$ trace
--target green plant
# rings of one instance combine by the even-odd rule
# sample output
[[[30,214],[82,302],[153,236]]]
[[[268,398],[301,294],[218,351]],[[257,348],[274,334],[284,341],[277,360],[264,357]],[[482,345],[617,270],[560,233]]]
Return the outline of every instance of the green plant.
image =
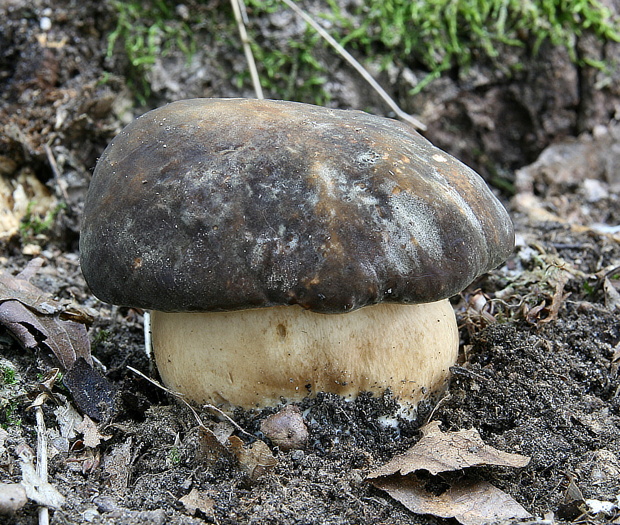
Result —
[[[170,450],[169,449],[168,458],[169,462],[174,466],[175,466],[179,465],[181,461],[181,457],[179,449],[177,446],[172,446]]]
[[[266,91],[283,100],[303,100],[312,102],[319,105],[325,105],[329,100],[331,96],[322,88],[327,79],[326,70],[316,56],[316,50],[323,45],[320,36],[307,30],[302,41],[289,41],[285,49],[278,49],[271,43],[264,40],[257,34],[254,39],[252,47],[261,80],[261,85]],[[246,82],[247,73],[240,77],[240,82]]]
[[[0,424],[0,427],[6,429],[12,426],[20,426],[22,422],[21,418],[17,417],[15,414],[17,410],[18,406],[17,401],[11,400],[6,402],[3,407],[3,420]]]
[[[105,342],[109,340],[111,336],[111,332],[110,331],[105,329],[102,329],[97,332],[96,333],[93,338],[91,347],[94,348],[99,344]]]
[[[22,238],[28,239],[32,238],[49,230],[60,211],[66,208],[66,203],[58,203],[52,210],[48,211],[44,217],[42,217],[33,213],[34,201],[30,201],[27,206],[26,212],[21,222],[19,229]]]
[[[145,76],[158,57],[165,56],[175,47],[183,52],[189,60],[195,51],[195,42],[190,25],[186,22],[178,19],[175,14],[175,4],[164,0],[154,0],[143,2],[134,0],[128,1],[115,0],[111,3],[117,13],[117,24],[114,30],[108,35],[107,58],[112,56],[118,43],[122,44],[125,53],[131,65],[128,81],[140,103],[144,104],[150,93],[150,84]]]
[[[4,365],[0,365],[0,385],[12,385],[17,383],[16,373],[14,369],[8,366]]]
[[[359,48],[370,56],[378,48],[386,63],[398,61],[417,65],[427,69],[430,73],[413,91],[418,92],[431,81],[452,67],[467,67],[478,57],[498,58],[503,46],[530,46],[534,55],[544,41],[549,41],[554,45],[565,47],[574,61],[578,62],[577,38],[588,30],[603,40],[620,41],[620,27],[607,8],[598,0],[429,0],[414,2],[407,0],[364,1],[354,12],[355,17],[342,13],[335,0],[328,0],[336,21],[344,34],[341,43]],[[584,59],[587,64],[603,68],[602,63]],[[351,20],[362,20],[357,26]]]
[[[361,0],[349,11],[344,12],[336,0],[326,0],[328,8],[323,16],[332,22],[331,34],[344,46],[357,49],[367,57],[378,57],[383,66],[395,63],[426,70],[429,74],[411,91],[416,94],[432,81],[454,67],[466,68],[479,58],[498,59],[505,46],[528,47],[534,55],[545,41],[566,48],[573,61],[601,68],[606,67],[601,61],[580,57],[577,46],[579,37],[586,32],[592,33],[602,40],[620,41],[620,24],[600,0]],[[145,75],[158,56],[165,56],[174,45],[191,57],[196,47],[192,29],[197,22],[205,26],[209,21],[180,20],[176,15],[174,5],[163,0],[151,0],[147,2],[113,0],[112,4],[118,14],[117,25],[108,38],[108,56],[112,55],[117,43],[121,42],[133,69],[130,80],[135,87],[140,100],[144,102],[150,91]],[[284,46],[256,32],[256,19],[285,8],[279,0],[245,0],[250,21],[248,25],[261,81],[267,91],[281,98],[326,103],[328,94],[322,88],[326,78],[326,69],[316,51],[323,48],[313,30],[308,29],[301,40],[289,42]],[[239,36],[231,13],[227,24],[213,23],[218,40],[238,44]],[[246,83],[249,75],[241,74],[236,79],[238,84]]]

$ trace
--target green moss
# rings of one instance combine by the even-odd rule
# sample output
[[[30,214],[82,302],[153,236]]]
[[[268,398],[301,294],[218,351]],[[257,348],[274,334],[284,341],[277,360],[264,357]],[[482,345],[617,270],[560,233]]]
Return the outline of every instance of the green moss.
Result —
[[[175,12],[175,4],[164,0],[154,0],[143,2],[134,0],[130,1],[114,0],[112,5],[117,14],[117,23],[115,28],[108,36],[107,57],[111,57],[116,50],[117,44],[121,46],[129,61],[128,83],[133,90],[140,103],[144,104],[150,95],[150,86],[146,78],[147,73],[158,57],[165,56],[173,49],[179,49],[185,53],[189,60],[195,51],[195,42],[190,24],[178,18]]]
[[[351,17],[339,12],[335,0],[328,0],[344,36],[341,43],[358,48],[371,57],[377,50],[391,62],[404,63],[426,69],[429,73],[425,79],[413,92],[418,92],[426,85],[452,67],[468,67],[479,57],[497,59],[504,46],[529,47],[532,54],[536,54],[542,43],[548,41],[554,45],[566,48],[573,61],[578,61],[577,40],[587,30],[602,40],[620,41],[620,24],[599,0],[431,0],[412,2],[408,0],[364,1],[354,14],[364,22],[354,27]],[[591,65],[603,68],[603,64],[586,60]]]
[[[103,329],[99,329],[101,330],[97,331],[93,338],[92,343],[92,347],[94,348],[96,346],[109,340],[111,336],[111,332],[109,330]]]
[[[0,365],[0,385],[12,385],[17,383],[16,373],[14,369],[8,366],[4,365]]]
[[[10,427],[16,426],[20,426],[22,422],[21,418],[16,415],[18,408],[18,404],[16,400],[6,400],[2,399],[0,402],[1,411],[0,409],[0,427],[6,429]]]
[[[317,49],[321,49],[324,43],[318,34],[306,29],[302,41],[289,41],[284,49],[278,49],[273,42],[266,41],[259,35],[254,35],[252,48],[256,61],[262,88],[273,97],[285,100],[294,100],[312,102],[319,105],[325,105],[329,100],[331,96],[322,88],[327,80],[326,69],[317,58]],[[243,83],[247,83],[248,73],[240,77]]]
[[[33,213],[32,209],[35,203],[32,201],[29,202],[24,216],[20,224],[19,230],[21,235],[24,240],[29,240],[40,234],[47,232],[52,226],[56,218],[60,211],[66,208],[66,203],[58,203],[53,209],[47,212],[45,216],[40,216]]]
[[[604,63],[579,57],[577,43],[580,36],[588,31],[604,41],[620,41],[620,24],[600,0],[363,0],[350,12],[343,12],[335,0],[327,0],[326,16],[332,23],[331,34],[345,46],[356,49],[366,56],[376,58],[384,65],[396,63],[428,71],[427,75],[413,91],[418,92],[432,81],[454,67],[466,68],[479,59],[496,59],[501,67],[500,52],[507,46],[525,47],[534,55],[545,41],[565,48],[574,61],[600,68],[606,67]],[[209,27],[210,20],[179,20],[174,9],[175,4],[160,0],[126,2],[114,0],[112,4],[118,13],[117,26],[109,36],[108,56],[121,44],[133,68],[131,80],[144,101],[150,90],[144,76],[158,56],[165,56],[173,46],[181,49],[190,57],[196,47],[192,27]],[[256,32],[256,20],[286,7],[276,0],[247,0],[248,26],[263,88],[272,96],[323,104],[327,96],[322,87],[326,79],[325,69],[318,57],[324,46],[310,28],[300,41],[287,43],[284,47]],[[239,60],[244,60],[234,19],[227,3],[219,3],[213,18],[217,18],[225,9],[228,21],[225,25],[217,24],[218,38],[239,46]],[[249,85],[249,76],[244,74],[234,79],[238,84]]]
[[[181,456],[179,448],[176,446],[172,446],[168,454],[168,460],[170,464],[174,466],[178,466],[180,464],[181,460]]]

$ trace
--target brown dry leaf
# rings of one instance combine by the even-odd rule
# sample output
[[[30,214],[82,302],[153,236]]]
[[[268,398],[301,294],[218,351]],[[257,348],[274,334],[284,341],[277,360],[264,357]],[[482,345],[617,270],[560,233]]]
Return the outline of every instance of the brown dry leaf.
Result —
[[[111,488],[114,492],[123,492],[128,486],[132,460],[132,439],[130,436],[125,443],[115,446],[110,453],[105,456],[103,462],[103,470],[109,477],[109,481]]]
[[[532,320],[528,319],[529,322],[543,324],[556,320],[561,307],[570,295],[570,293],[564,293],[564,289],[570,274],[566,271],[560,271],[555,273],[554,277],[550,283],[556,288],[552,296],[550,305],[543,310],[547,316]],[[546,304],[543,300],[543,306]]]
[[[76,428],[77,431],[83,434],[83,445],[89,448],[96,448],[102,441],[106,441],[112,437],[111,435],[104,435],[100,434],[96,424],[86,414],[81,423]]]
[[[373,481],[374,486],[386,492],[414,513],[421,514],[428,514],[444,518],[454,518],[464,525],[481,525],[490,522],[513,518],[526,518],[531,516],[526,510],[507,494],[484,481],[463,481],[453,485],[441,495],[437,495],[424,489],[424,482],[415,477],[392,476]]]
[[[398,473],[405,475],[420,470],[427,470],[433,475],[443,472],[458,470],[473,466],[494,465],[520,468],[529,464],[530,458],[522,455],[503,452],[485,444],[475,429],[444,433],[440,430],[438,421],[433,421],[421,428],[423,435],[420,441],[406,452],[395,457],[386,464],[369,473],[368,478],[375,478]]]
[[[605,296],[605,304],[608,309],[613,312],[617,310],[620,311],[620,293],[616,287],[611,280],[606,276],[603,282],[603,288]]]
[[[197,456],[207,463],[214,464],[222,458],[231,457],[231,452],[228,447],[228,443],[226,440],[223,444],[214,431],[203,426],[201,426],[199,430],[198,443],[198,449]],[[225,439],[227,440],[230,435],[229,433]]]
[[[236,459],[242,471],[252,480],[256,480],[274,467],[278,462],[267,445],[262,441],[257,441],[250,445],[246,445],[238,436],[231,435],[231,427],[225,424],[217,427],[214,431],[205,427],[200,427],[198,455],[206,462],[212,464],[224,458],[232,458]]]
[[[90,345],[84,324],[93,321],[89,315],[75,306],[65,316],[66,306],[54,299],[27,280],[41,267],[42,260],[34,258],[20,274],[13,276],[5,272],[0,273],[0,323],[6,327],[25,348],[32,349],[43,346],[53,352],[63,367],[68,370],[80,356],[91,365]]]
[[[194,515],[197,510],[208,516],[213,514],[213,509],[215,505],[215,500],[210,497],[204,491],[199,491],[195,488],[193,488],[190,493],[180,498],[179,500],[184,506],[186,510],[190,515]]]
[[[238,436],[230,436],[229,439],[230,446],[237,459],[242,470],[247,474],[250,479],[255,480],[265,474],[276,466],[278,462],[271,452],[268,446],[263,441],[257,441],[250,445],[244,445],[244,443]]]

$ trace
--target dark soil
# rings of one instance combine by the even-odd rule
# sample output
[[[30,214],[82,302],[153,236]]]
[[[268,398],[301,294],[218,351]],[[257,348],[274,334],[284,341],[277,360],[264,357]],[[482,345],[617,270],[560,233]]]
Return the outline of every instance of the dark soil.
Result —
[[[106,36],[115,25],[110,4],[8,0],[0,16],[0,177],[14,186],[20,180],[30,199],[41,197],[26,175],[44,183],[50,201],[64,203],[46,229],[36,230],[32,217],[22,220],[22,228],[0,238],[0,266],[14,276],[36,255],[45,261],[32,282],[46,292],[94,310],[95,318],[89,333],[96,368],[118,392],[116,410],[98,424],[102,442],[89,448],[80,432],[69,437],[59,435],[60,418],[52,402],[45,405],[45,423],[57,439],[48,459],[50,482],[67,498],[64,507],[51,512],[51,523],[161,524],[435,524],[453,521],[413,513],[365,480],[368,472],[419,441],[421,425],[437,419],[444,430],[477,429],[487,445],[533,458],[525,468],[479,466],[466,474],[498,486],[544,523],[619,523],[620,469],[620,303],[614,294],[620,287],[620,131],[609,108],[617,104],[616,94],[602,89],[584,103],[601,105],[561,107],[571,123],[553,133],[535,129],[537,140],[517,166],[518,150],[495,160],[516,186],[516,195],[501,194],[513,216],[518,239],[515,253],[503,266],[480,279],[453,301],[461,327],[462,351],[447,391],[437,400],[422,403],[413,421],[401,421],[398,427],[381,423],[397,409],[387,393],[382,399],[363,396],[352,403],[324,394],[300,404],[310,435],[305,449],[282,452],[260,433],[260,422],[277,409],[234,413],[234,433],[245,441],[266,440],[278,464],[254,480],[232,455],[205,452],[205,439],[192,411],[127,367],[158,378],[144,351],[141,312],[102,304],[90,294],[80,273],[77,246],[81,208],[91,171],[105,145],[140,109],[134,107],[125,80],[126,64],[121,57],[105,58]],[[41,378],[57,362],[45,351],[24,349],[0,326],[0,365],[15,371],[15,381],[0,382],[0,424],[7,434],[0,440],[0,483],[22,480],[16,449],[24,443],[36,451],[37,436],[34,411],[26,409],[38,391]],[[154,91],[153,104],[188,96],[252,95],[245,87],[238,91],[223,79],[242,52],[218,49],[219,64],[181,92]],[[532,161],[548,143],[585,126],[580,139],[596,166],[607,166],[580,176],[569,146],[554,162],[514,172]],[[439,128],[455,107],[456,94],[433,120],[430,133],[449,145],[447,129],[453,129],[452,143],[460,150],[459,128]],[[0,523],[37,524],[37,505],[30,503],[12,517],[0,517]],[[615,514],[594,515],[584,500],[616,503]],[[224,423],[217,414],[204,409],[198,414],[207,427],[217,429]],[[195,511],[180,500],[195,489],[205,498]],[[505,137],[490,141],[488,125],[482,135],[495,157]],[[53,391],[72,405],[72,395],[61,383]],[[42,30],[41,18],[51,19],[51,30]],[[500,115],[500,108],[488,108],[485,113]],[[552,63],[558,72],[567,64]],[[488,173],[488,164],[475,166]],[[461,100],[472,100],[471,90]],[[507,84],[507,93],[519,92]],[[347,105],[336,97],[334,105]]]

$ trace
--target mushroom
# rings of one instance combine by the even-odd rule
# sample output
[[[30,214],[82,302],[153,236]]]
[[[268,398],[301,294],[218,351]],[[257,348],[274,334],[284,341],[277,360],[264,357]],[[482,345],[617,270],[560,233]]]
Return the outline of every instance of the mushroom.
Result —
[[[298,400],[321,391],[352,397],[366,390],[379,395],[389,388],[402,405],[412,407],[444,386],[458,352],[458,333],[453,310],[448,300],[481,275],[504,261],[513,249],[514,233],[508,214],[478,174],[424,139],[404,123],[356,111],[338,110],[291,102],[242,99],[196,99],[175,102],[147,113],[126,127],[108,146],[96,166],[85,205],[80,243],[82,271],[93,293],[105,302],[151,310],[153,353],[164,384],[191,400],[228,407],[259,407]]]

